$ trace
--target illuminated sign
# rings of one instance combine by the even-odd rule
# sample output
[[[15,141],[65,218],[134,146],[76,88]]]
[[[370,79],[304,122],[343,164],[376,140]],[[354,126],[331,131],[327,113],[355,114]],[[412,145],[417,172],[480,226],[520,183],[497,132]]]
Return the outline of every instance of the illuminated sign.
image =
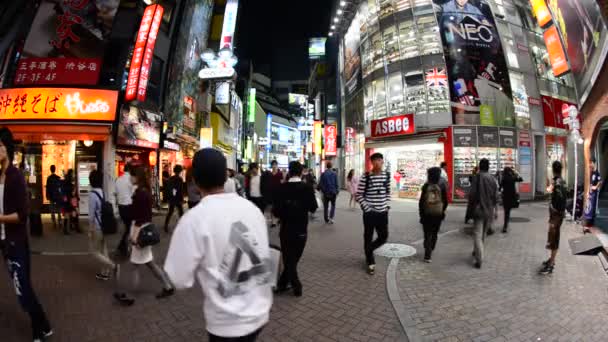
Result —
[[[221,37],[220,44],[220,49],[225,48],[232,50],[233,46],[233,37],[235,30],[236,23],[238,10],[238,0],[227,0],[225,8],[224,19]]]
[[[229,79],[233,77],[236,73],[234,67],[218,67],[214,68],[206,68],[199,71],[198,77],[205,80],[210,79]]]
[[[93,89],[63,88],[15,88],[13,89],[0,89],[0,120],[73,120],[96,121],[114,121],[115,117],[118,95],[117,91]]]
[[[208,148],[212,147],[213,143],[213,129],[211,128],[201,128],[200,131],[200,148]]]
[[[252,124],[255,120],[256,104],[256,89],[254,88],[250,88],[249,90],[248,105],[248,122]]]
[[[321,121],[315,121],[314,123],[313,134],[314,154],[321,154],[322,152],[322,130],[323,130]]]
[[[14,84],[19,86],[28,85],[45,85],[49,84],[58,85],[76,84],[83,85],[95,85],[98,81],[101,65],[101,59],[95,58],[20,58],[14,79]]]
[[[311,38],[309,41],[309,47],[308,51],[310,60],[311,59],[320,59],[320,58],[325,56],[325,51],[326,39],[328,38]]]
[[[271,142],[272,122],[272,116],[271,114],[267,114],[267,118],[266,135],[268,141],[266,145],[266,150],[269,151],[271,150],[272,143]]]
[[[121,115],[119,121],[117,136],[117,143],[121,145],[125,145],[156,149],[159,147],[161,128],[161,123],[162,119],[160,115],[137,107],[125,104],[121,109]]]
[[[531,6],[540,27],[543,28],[551,22],[552,18],[551,14],[546,4],[545,0],[530,0]]]
[[[371,125],[371,137],[373,138],[393,136],[402,135],[413,134],[415,133],[414,120],[414,114],[406,114],[399,116],[395,116],[377,120],[372,120]]]
[[[166,140],[164,140],[163,143],[163,148],[166,149],[176,151],[180,151],[180,145],[174,142]]]
[[[337,154],[337,129],[335,125],[327,125],[325,128],[325,155],[328,156],[336,156]]]
[[[553,72],[555,77],[561,76],[570,71],[570,68],[568,64],[558,32],[556,26],[552,26],[544,32],[544,38]]]
[[[138,33],[132,57],[126,90],[125,101],[131,101],[135,99],[142,102],[145,100],[147,86],[156,38],[159,30],[164,10],[162,6],[158,5],[148,5],[145,10]]]

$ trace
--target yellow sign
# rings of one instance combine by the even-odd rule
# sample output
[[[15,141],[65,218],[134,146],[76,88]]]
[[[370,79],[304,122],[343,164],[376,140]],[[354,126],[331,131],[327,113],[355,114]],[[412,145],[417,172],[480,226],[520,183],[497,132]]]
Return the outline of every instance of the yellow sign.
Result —
[[[323,130],[321,121],[315,121],[314,123],[313,130],[314,154],[321,154],[322,150],[322,130]]]

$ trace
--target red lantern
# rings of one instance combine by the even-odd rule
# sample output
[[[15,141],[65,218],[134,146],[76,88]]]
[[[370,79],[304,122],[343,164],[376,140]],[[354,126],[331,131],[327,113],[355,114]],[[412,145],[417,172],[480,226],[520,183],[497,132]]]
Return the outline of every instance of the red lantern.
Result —
[[[157,161],[157,157],[155,152],[151,152],[149,155],[149,162],[150,166],[156,166]]]

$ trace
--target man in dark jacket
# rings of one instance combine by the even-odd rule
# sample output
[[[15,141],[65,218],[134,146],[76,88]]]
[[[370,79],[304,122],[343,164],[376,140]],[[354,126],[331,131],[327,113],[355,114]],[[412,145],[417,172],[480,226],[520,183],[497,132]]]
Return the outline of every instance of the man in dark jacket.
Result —
[[[308,184],[303,182],[301,178],[302,166],[299,162],[294,161],[289,164],[289,181],[280,186],[276,195],[275,205],[273,209],[274,214],[280,219],[280,237],[284,269],[278,282],[277,287],[277,292],[284,292],[288,290],[290,285],[293,287],[294,295],[298,297],[302,295],[302,285],[298,277],[297,268],[298,263],[303,253],[307,238],[308,214],[317,210],[317,204],[313,188]]]
[[[184,183],[182,178],[180,175],[183,169],[181,165],[176,165],[174,168],[174,175],[169,179],[168,184],[168,196],[169,208],[167,216],[166,216],[164,228],[165,232],[169,233],[169,224],[170,220],[173,215],[175,209],[177,208],[179,218],[183,215],[183,204],[184,198],[183,193]]]
[[[434,167],[427,170],[427,182],[423,185],[419,202],[419,208],[420,222],[423,226],[424,236],[424,245],[425,253],[424,258],[425,262],[430,263],[432,253],[435,248],[439,231],[441,224],[445,217],[445,211],[448,205],[448,199],[446,183],[441,177],[441,168]]]
[[[47,177],[46,184],[46,195],[47,199],[50,203],[50,208],[52,221],[54,226],[56,227],[57,223],[55,215],[56,214],[60,221],[61,220],[60,211],[61,199],[61,184],[62,182],[60,177],[56,175],[56,169],[55,165],[51,165],[50,168],[51,175]]]
[[[519,206],[519,196],[516,189],[516,183],[524,180],[512,170],[514,169],[509,167],[505,167],[500,182],[500,190],[502,191],[502,195],[504,212],[504,223],[502,232],[507,234],[511,210]]]
[[[538,274],[547,275],[552,273],[554,269],[556,256],[559,248],[560,240],[560,232],[565,214],[567,194],[566,193],[566,185],[561,176],[562,170],[562,164],[558,161],[554,161],[552,165],[553,177],[551,184],[546,191],[551,193],[551,199],[549,207],[549,224],[548,237],[546,247],[550,252],[550,258],[542,263],[543,265]]]
[[[319,187],[323,195],[324,217],[326,223],[333,224],[333,221],[335,213],[335,209],[336,199],[339,191],[338,186],[338,182],[336,172],[332,168],[332,163],[328,161],[326,164],[326,169],[321,176],[319,183]],[[328,210],[331,203],[331,208],[328,216]]]

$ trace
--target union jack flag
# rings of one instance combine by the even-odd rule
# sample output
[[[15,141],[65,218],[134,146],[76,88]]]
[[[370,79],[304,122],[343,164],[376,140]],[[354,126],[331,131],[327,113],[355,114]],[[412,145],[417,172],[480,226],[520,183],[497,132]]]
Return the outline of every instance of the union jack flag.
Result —
[[[447,80],[447,76],[445,68],[435,68],[431,69],[428,69],[426,73],[426,78],[427,86],[432,87],[434,87],[447,86],[448,82]]]

